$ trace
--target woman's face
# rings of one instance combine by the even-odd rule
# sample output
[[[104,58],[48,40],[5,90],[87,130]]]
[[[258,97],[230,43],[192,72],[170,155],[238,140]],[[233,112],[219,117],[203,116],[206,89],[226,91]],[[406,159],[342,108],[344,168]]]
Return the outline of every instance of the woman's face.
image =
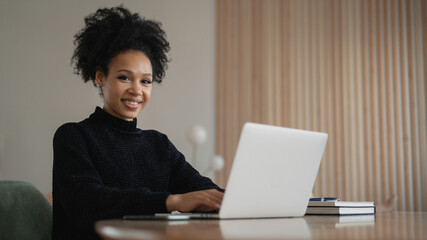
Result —
[[[109,64],[108,76],[105,76],[101,71],[97,71],[96,76],[96,82],[102,89],[104,100],[104,104],[103,109],[110,114],[127,121],[131,121],[138,116],[139,112],[146,106],[150,98],[152,87],[152,76],[153,78],[151,62],[144,53],[134,50],[129,50],[119,54],[112,59]]]

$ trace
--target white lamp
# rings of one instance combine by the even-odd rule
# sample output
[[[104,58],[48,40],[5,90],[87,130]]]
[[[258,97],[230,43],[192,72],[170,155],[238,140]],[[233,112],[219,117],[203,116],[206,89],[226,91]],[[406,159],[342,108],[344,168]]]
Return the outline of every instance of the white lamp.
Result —
[[[214,155],[211,160],[210,163],[209,167],[207,168],[203,174],[204,175],[206,175],[212,172],[212,171],[216,172],[222,170],[224,166],[224,160],[222,156],[218,155]]]
[[[200,145],[207,140],[207,132],[204,127],[203,127],[199,125],[194,125],[189,131],[187,136],[189,141],[192,145],[193,146],[191,159],[191,163],[195,169],[197,166],[197,150]],[[209,166],[203,173],[203,175],[205,175],[222,170],[224,166],[224,160],[222,156],[218,155],[214,155],[211,159],[209,165]]]
[[[194,125],[189,131],[187,136],[190,143],[192,144],[193,148],[191,160],[191,164],[192,163],[195,168],[197,164],[197,149],[202,143],[206,141],[207,135],[206,129],[199,125]]]

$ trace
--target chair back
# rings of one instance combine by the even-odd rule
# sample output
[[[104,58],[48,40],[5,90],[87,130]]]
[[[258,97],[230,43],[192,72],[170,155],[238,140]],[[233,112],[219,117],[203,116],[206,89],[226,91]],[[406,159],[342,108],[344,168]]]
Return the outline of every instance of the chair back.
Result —
[[[51,239],[52,223],[52,207],[42,193],[29,183],[20,181],[0,181],[0,239],[18,240],[23,239],[42,240]]]

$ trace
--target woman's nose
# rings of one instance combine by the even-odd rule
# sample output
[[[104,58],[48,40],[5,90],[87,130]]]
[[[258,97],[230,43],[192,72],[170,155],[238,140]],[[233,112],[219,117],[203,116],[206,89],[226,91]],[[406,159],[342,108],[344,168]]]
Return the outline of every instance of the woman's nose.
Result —
[[[142,95],[142,88],[141,84],[137,83],[139,82],[134,82],[131,87],[130,90],[131,93],[137,95]]]

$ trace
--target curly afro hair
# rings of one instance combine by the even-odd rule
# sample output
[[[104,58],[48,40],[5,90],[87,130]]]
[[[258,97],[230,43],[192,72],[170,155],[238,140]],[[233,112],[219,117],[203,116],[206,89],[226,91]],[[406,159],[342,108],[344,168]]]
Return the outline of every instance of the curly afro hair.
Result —
[[[168,59],[166,54],[170,49],[169,43],[166,39],[166,35],[160,23],[142,18],[137,14],[133,14],[122,6],[99,9],[94,13],[85,18],[85,27],[75,35],[74,44],[76,46],[71,61],[74,65],[75,73],[82,76],[84,82],[92,81],[96,87],[95,75],[98,68],[106,75],[108,75],[108,66],[112,58],[118,54],[130,50],[137,50],[143,52],[151,62],[153,70],[153,82],[161,83],[167,68]]]

